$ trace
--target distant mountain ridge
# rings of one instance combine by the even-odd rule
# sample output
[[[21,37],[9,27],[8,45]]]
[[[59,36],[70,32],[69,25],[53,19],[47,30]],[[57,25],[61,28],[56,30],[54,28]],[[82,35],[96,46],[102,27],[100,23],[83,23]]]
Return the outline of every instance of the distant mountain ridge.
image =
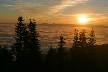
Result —
[[[108,26],[100,25],[96,25],[90,24],[84,25],[72,24],[38,24],[38,25],[51,26],[67,26],[80,27],[91,27],[96,28],[94,27],[103,28],[108,28]]]
[[[36,24],[38,25],[49,26],[67,26],[80,27],[91,27],[96,28],[94,27],[99,28],[108,28],[108,26],[102,25],[98,25],[88,24],[84,25],[76,24],[53,24],[44,23],[40,24]],[[17,24],[15,23],[0,23],[1,24]],[[29,23],[24,23],[27,24]]]

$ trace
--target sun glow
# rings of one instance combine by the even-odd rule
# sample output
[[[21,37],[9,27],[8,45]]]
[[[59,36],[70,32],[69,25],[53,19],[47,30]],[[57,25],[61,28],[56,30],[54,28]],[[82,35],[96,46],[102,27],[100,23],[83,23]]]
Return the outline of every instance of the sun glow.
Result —
[[[78,20],[79,22],[84,24],[88,22],[89,22],[89,17],[88,19],[86,14],[82,14],[78,16]]]

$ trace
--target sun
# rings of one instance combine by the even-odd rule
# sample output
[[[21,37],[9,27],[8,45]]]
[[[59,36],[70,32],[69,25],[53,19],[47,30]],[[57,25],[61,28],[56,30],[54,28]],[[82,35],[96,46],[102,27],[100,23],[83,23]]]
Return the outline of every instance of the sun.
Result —
[[[80,23],[87,24],[85,23],[89,22],[89,17],[88,19],[86,14],[82,14],[78,16],[78,20]]]

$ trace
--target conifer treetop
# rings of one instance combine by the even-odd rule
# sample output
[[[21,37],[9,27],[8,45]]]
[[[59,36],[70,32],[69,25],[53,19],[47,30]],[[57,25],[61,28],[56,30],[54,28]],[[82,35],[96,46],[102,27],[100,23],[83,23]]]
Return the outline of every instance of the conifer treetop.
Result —
[[[19,15],[18,21],[21,21],[19,22],[24,21],[22,16]]]

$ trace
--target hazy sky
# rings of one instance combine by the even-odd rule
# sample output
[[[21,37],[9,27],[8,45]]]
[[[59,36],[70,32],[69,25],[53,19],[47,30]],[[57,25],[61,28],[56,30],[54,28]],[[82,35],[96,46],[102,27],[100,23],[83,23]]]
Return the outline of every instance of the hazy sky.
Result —
[[[34,19],[33,18],[38,22],[36,23],[51,23],[68,24],[77,24],[78,22],[78,16],[82,14],[86,14],[89,19],[90,17],[90,21],[87,23],[96,24],[102,24],[107,25],[108,23],[108,0],[0,0],[0,22],[17,22],[17,17],[18,19],[19,15],[22,15],[26,23],[30,18]]]

